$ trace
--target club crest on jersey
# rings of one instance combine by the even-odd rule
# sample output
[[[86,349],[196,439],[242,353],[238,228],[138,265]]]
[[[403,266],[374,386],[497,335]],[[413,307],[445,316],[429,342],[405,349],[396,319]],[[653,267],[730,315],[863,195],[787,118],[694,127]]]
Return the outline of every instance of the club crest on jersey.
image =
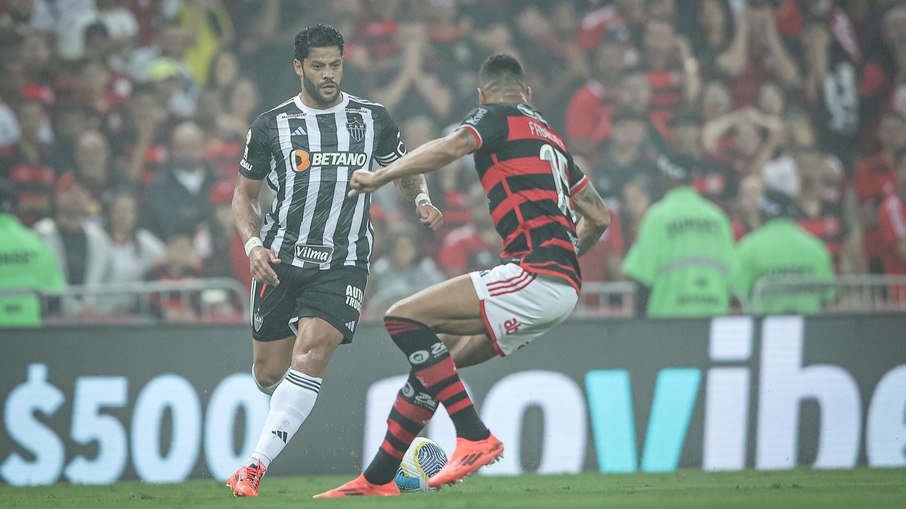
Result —
[[[307,262],[315,263],[319,264],[328,262],[333,251],[333,247],[325,246],[310,245],[300,244],[296,244],[294,247],[294,254],[297,259]]]
[[[261,328],[263,324],[263,318],[261,314],[257,312],[253,314],[253,326],[255,331],[258,332]]]
[[[354,119],[352,122],[348,122],[346,126],[350,136],[353,140],[359,142],[363,141],[365,136],[366,130],[366,126],[362,121],[358,119]]]

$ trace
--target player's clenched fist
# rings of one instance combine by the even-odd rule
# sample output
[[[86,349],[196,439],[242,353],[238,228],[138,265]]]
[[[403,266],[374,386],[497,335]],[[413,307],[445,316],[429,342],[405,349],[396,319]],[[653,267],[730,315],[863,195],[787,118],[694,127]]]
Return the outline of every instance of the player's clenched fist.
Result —
[[[443,215],[434,205],[429,202],[424,202],[417,207],[417,213],[420,223],[431,230],[436,231],[443,223]]]
[[[253,248],[249,254],[250,268],[250,272],[253,278],[260,283],[265,283],[275,286],[279,284],[279,279],[271,264],[275,265],[282,262],[273,251],[262,246],[258,246]]]
[[[372,172],[360,169],[353,172],[350,179],[349,184],[350,190],[348,194],[349,197],[354,197],[361,194],[374,192],[384,184],[383,180],[380,176],[379,172]]]

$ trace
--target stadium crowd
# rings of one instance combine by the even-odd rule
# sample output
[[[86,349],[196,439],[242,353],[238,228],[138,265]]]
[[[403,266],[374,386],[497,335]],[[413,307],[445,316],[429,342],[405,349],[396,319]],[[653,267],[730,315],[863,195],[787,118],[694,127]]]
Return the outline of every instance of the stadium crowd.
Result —
[[[798,204],[795,222],[825,243],[838,273],[906,275],[906,5],[884,0],[430,0],[7,0],[0,9],[0,176],[11,181],[19,193],[17,216],[52,246],[69,285],[229,276],[249,286],[248,262],[231,220],[230,203],[248,128],[256,115],[298,92],[289,41],[301,28],[320,21],[335,26],[346,36],[344,91],[378,100],[392,112],[410,149],[452,128],[476,103],[476,70],[484,57],[503,50],[523,61],[536,106],[568,140],[568,145],[611,208],[613,219],[605,239],[581,261],[585,281],[625,281],[621,266],[648,208],[663,195],[655,164],[661,154],[683,154],[697,162],[696,189],[728,214],[737,240],[762,225],[758,199],[767,188],[783,192]],[[368,302],[372,317],[397,299],[453,274],[495,265],[500,248],[473,170],[466,163],[428,179],[433,200],[446,216],[438,235],[416,228],[411,209],[391,190],[377,194],[373,207],[376,244]],[[193,320],[193,310],[174,309],[163,314],[169,320]]]

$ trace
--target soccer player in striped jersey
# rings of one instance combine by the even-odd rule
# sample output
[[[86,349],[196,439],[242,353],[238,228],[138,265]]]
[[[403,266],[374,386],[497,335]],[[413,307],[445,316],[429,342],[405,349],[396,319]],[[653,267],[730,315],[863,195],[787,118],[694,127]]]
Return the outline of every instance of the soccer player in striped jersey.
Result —
[[[450,135],[428,142],[382,170],[371,173],[355,171],[350,182],[350,196],[363,196],[392,181],[436,170],[467,154],[474,153],[476,168],[488,198],[491,217],[504,242],[503,263],[489,270],[473,272],[439,283],[391,306],[385,316],[385,326],[397,346],[404,352],[412,368],[407,382],[399,392],[388,419],[388,429],[380,449],[363,474],[344,485],[316,496],[325,498],[358,495],[397,495],[393,479],[404,452],[434,413],[439,403],[444,405],[457,430],[457,446],[448,464],[428,481],[433,488],[452,483],[501,457],[503,446],[481,421],[458,375],[457,368],[477,364],[496,356],[507,356],[569,317],[577,301],[581,280],[577,257],[596,243],[609,224],[609,214],[600,196],[575,164],[561,137],[530,104],[532,90],[526,86],[521,64],[509,55],[496,55],[486,59],[479,72],[479,106]]]
[[[369,171],[374,161],[383,167],[401,157],[406,151],[396,124],[382,105],[342,93],[344,39],[333,27],[318,25],[306,28],[295,37],[293,66],[301,80],[302,92],[258,117],[249,131],[232,204],[237,227],[244,240],[254,282],[252,287],[253,375],[261,391],[272,395],[264,428],[249,460],[227,481],[236,496],[257,496],[261,479],[269,465],[298,430],[314,406],[328,362],[338,345],[351,342],[359,320],[372,246],[372,228],[369,215],[370,195],[347,196],[347,184],[354,170]],[[401,194],[416,210],[421,223],[433,230],[442,224],[442,214],[430,203],[423,175],[412,175],[397,182]],[[276,197],[262,224],[258,200],[264,182]]]

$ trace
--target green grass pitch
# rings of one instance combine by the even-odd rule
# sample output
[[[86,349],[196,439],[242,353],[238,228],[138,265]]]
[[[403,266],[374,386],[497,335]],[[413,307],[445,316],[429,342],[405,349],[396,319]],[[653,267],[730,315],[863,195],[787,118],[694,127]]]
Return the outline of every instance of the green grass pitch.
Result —
[[[179,484],[157,485],[135,482],[126,482],[108,486],[77,486],[61,484],[45,487],[27,488],[0,486],[0,506],[7,508],[89,508],[93,509],[150,508],[294,508],[302,507],[345,508],[420,508],[441,509],[510,508],[517,509],[617,508],[772,508],[841,508],[878,509],[906,507],[906,469],[875,470],[858,469],[847,471],[802,470],[774,472],[709,473],[689,470],[666,474],[609,475],[589,473],[579,475],[496,477],[475,476],[435,494],[406,494],[399,497],[314,500],[310,496],[348,481],[349,477],[269,477],[264,479],[261,496],[255,499],[231,498],[227,487],[212,480],[198,480]]]

